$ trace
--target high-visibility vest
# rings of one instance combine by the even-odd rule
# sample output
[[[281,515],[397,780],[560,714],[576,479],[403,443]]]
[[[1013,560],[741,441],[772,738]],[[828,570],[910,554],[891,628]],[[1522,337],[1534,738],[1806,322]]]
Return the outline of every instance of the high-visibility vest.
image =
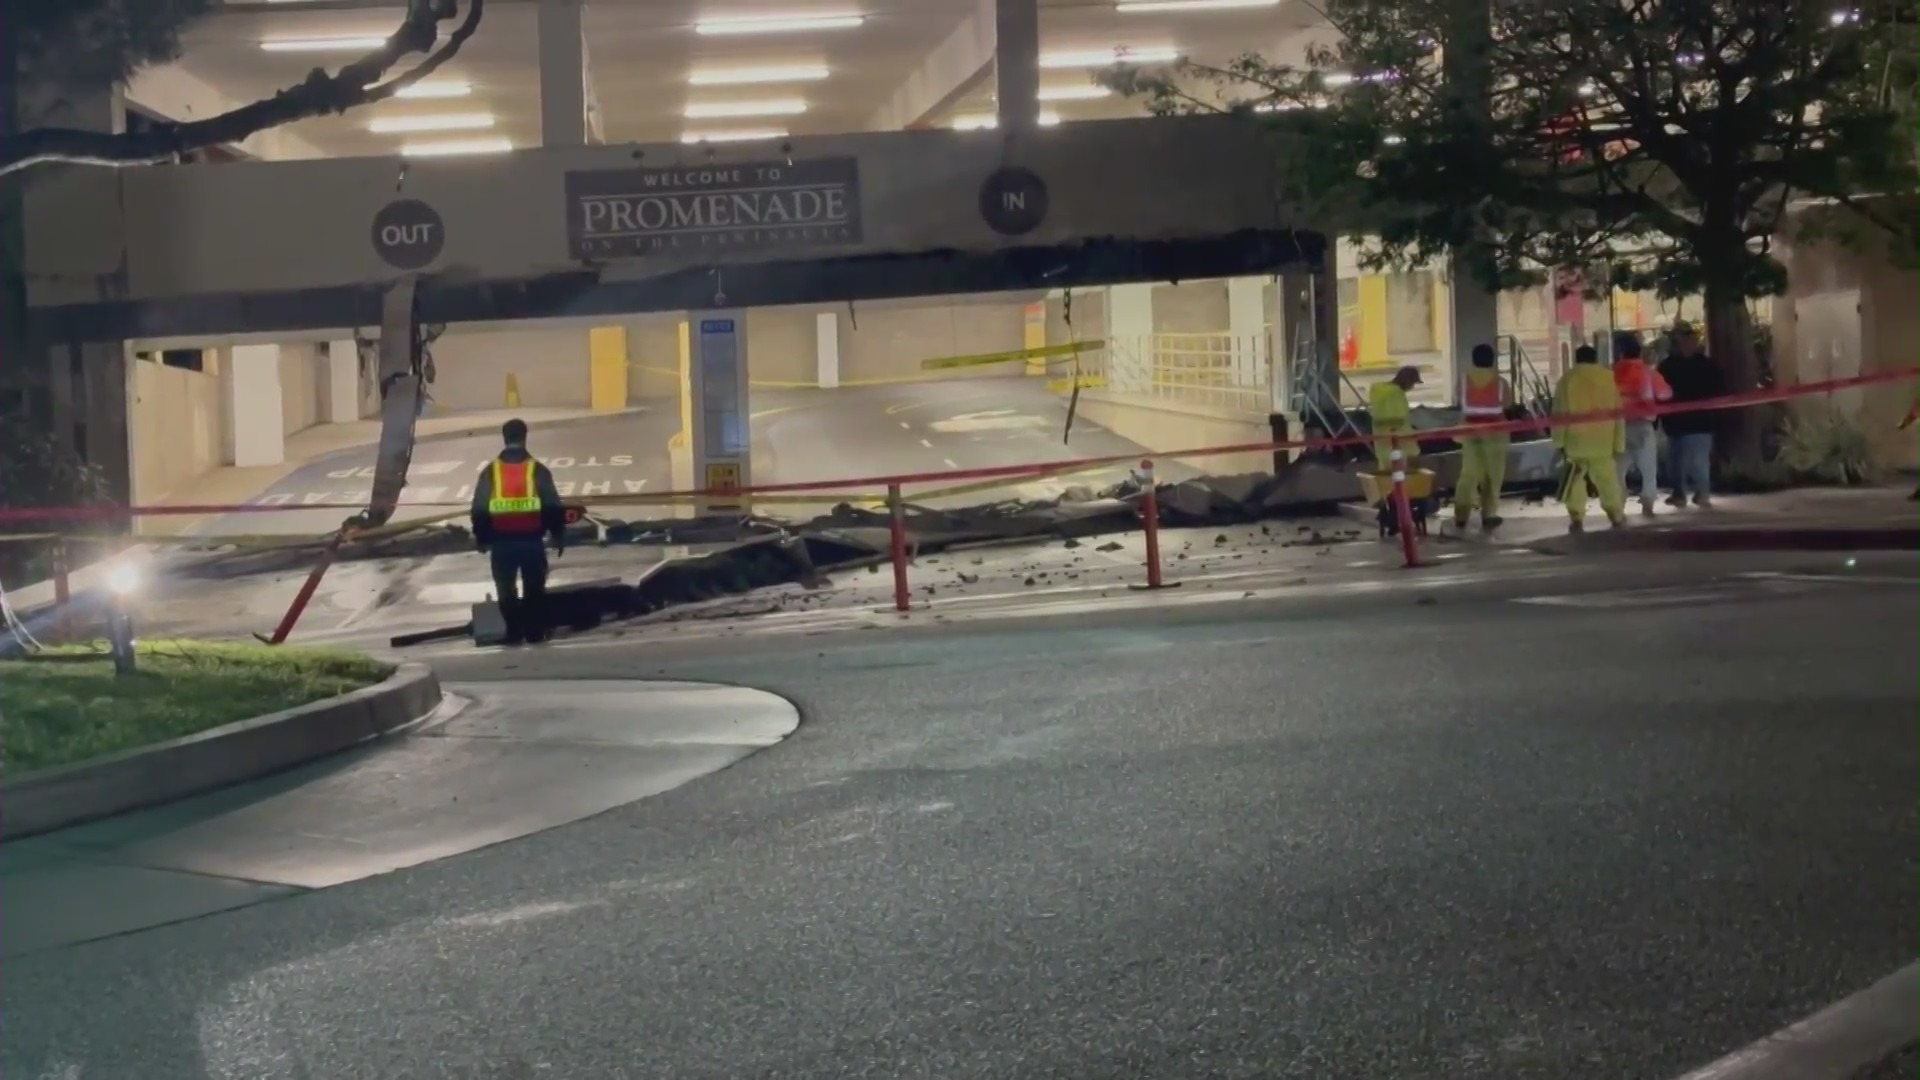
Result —
[[[1505,398],[1504,385],[1497,373],[1489,372],[1490,377],[1482,381],[1476,381],[1471,371],[1462,377],[1461,388],[1462,418],[1468,424],[1481,424],[1498,422],[1504,420]]]
[[[1374,429],[1378,430],[1391,426],[1404,426],[1410,421],[1410,407],[1405,391],[1394,382],[1379,382],[1369,388],[1369,413]]]
[[[1651,365],[1637,359],[1624,359],[1617,362],[1613,367],[1615,382],[1624,408],[1637,419],[1651,415],[1650,405],[1671,399],[1672,393],[1666,382]]]
[[[496,459],[491,466],[491,492],[487,504],[489,518],[494,531],[505,534],[538,535],[542,530],[541,502],[536,485],[537,462],[530,458],[522,462],[509,463]]]

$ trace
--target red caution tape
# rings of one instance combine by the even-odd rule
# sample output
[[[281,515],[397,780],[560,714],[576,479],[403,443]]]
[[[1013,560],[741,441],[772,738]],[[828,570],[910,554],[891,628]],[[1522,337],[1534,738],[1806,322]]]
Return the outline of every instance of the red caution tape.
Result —
[[[1907,381],[1920,377],[1920,369],[1908,369],[1788,386],[1779,386],[1699,401],[1605,411],[1415,431],[1399,437],[1419,441],[1538,431],[1578,423],[1741,408],[1863,387]],[[1133,463],[1137,455],[1130,454],[1019,465],[762,485],[724,492],[703,489],[649,493],[649,501],[678,498],[766,495],[846,489],[867,490],[889,486],[994,479],[1011,481],[1043,478],[1050,474]],[[296,505],[85,506],[0,509],[0,525],[34,522],[108,521],[131,517],[263,513],[333,509],[356,512],[365,508],[351,502]],[[1305,440],[1269,441],[1154,452],[1158,458],[1185,458],[1292,450],[1315,450],[1372,445],[1372,435]],[[458,503],[409,503],[408,509],[464,506]]]

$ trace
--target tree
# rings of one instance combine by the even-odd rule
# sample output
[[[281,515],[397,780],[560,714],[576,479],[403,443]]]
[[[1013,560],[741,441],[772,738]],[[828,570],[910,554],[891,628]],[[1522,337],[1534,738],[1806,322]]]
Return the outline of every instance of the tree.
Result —
[[[1726,365],[1733,390],[1753,388],[1759,378],[1744,301],[1784,290],[1786,271],[1770,249],[1798,200],[1822,199],[1885,236],[1913,225],[1862,196],[1916,190],[1912,134],[1914,9],[1898,0],[1704,0],[1325,0],[1339,43],[1310,50],[1304,67],[1277,65],[1249,54],[1220,69],[1186,63],[1163,71],[1116,68],[1100,78],[1159,112],[1227,111],[1261,119],[1296,139],[1289,193],[1322,211],[1358,210],[1381,241],[1370,259],[1377,267],[1451,256],[1489,288],[1538,282],[1547,268],[1605,268],[1615,284],[1704,296],[1711,351]]]
[[[184,123],[163,123],[135,133],[116,134],[63,128],[16,129],[21,85],[34,85],[37,90],[86,89],[126,79],[137,67],[177,57],[181,30],[193,19],[209,11],[213,0],[10,0],[6,45],[0,48],[0,82],[13,83],[0,99],[0,176],[42,163],[62,162],[120,166],[162,162],[197,149],[241,141],[261,131],[298,120],[332,114],[384,100],[442,67],[478,29],[485,0],[466,0],[464,17],[442,42],[441,29],[461,14],[459,0],[407,0],[406,12],[396,31],[379,47],[332,73],[316,68],[306,79],[267,98],[210,118]],[[424,54],[424,60],[396,76],[392,71],[411,54]]]

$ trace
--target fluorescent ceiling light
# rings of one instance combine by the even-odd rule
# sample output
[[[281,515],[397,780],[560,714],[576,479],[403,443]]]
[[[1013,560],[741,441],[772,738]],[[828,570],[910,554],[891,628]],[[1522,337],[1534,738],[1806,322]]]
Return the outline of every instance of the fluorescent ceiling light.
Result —
[[[1112,91],[1103,86],[1089,84],[1077,86],[1042,87],[1036,97],[1042,102],[1051,102],[1100,99],[1111,95]]]
[[[758,129],[760,130],[691,131],[684,133],[681,138],[682,143],[691,144],[710,142],[714,143],[770,140],[787,137],[788,132],[783,129]]]
[[[692,104],[685,107],[684,116],[690,119],[741,118],[747,117],[799,115],[807,111],[807,103],[800,99],[779,99],[772,100]]]
[[[339,37],[268,39],[260,42],[260,46],[265,52],[365,52],[377,49],[385,45],[388,38],[377,36],[359,36],[355,37]]]
[[[472,87],[470,83],[451,81],[429,81],[417,83],[402,89],[395,94],[396,99],[446,99],[467,97],[472,93]]]
[[[464,140],[448,140],[419,143],[408,143],[401,146],[400,154],[410,157],[429,157],[501,153],[513,150],[512,140],[504,137]]]
[[[701,35],[732,35],[856,28],[863,24],[864,16],[857,14],[839,14],[835,15],[810,15],[766,16],[704,20],[696,22],[695,31]]]
[[[368,123],[369,130],[378,134],[391,134],[448,131],[482,130],[494,127],[495,117],[490,113],[471,113],[409,116],[376,117]]]
[[[998,117],[993,114],[976,114],[957,117],[953,120],[950,126],[952,130],[960,131],[975,130],[989,130],[998,128]],[[1059,114],[1051,111],[1042,111],[1037,118],[1039,126],[1047,127],[1056,126],[1062,122]]]
[[[1115,9],[1121,13],[1175,13],[1188,11],[1255,8],[1277,6],[1280,0],[1119,0]]]
[[[1042,54],[1039,60],[1039,67],[1050,69],[1102,67],[1120,63],[1133,64],[1167,63],[1179,59],[1178,49],[1167,47],[1132,48],[1123,46],[1102,50],[1084,50]]]
[[[829,77],[829,69],[824,65],[794,65],[745,68],[700,70],[693,72],[688,79],[689,84],[695,86],[714,86],[745,85],[823,80]]]

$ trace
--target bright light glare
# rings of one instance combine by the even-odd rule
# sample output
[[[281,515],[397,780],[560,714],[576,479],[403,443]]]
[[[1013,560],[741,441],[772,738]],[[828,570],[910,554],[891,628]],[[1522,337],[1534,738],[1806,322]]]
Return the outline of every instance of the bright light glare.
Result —
[[[691,73],[687,82],[694,86],[712,86],[745,85],[825,80],[831,73],[825,65],[795,65],[747,68],[702,70]]]
[[[799,115],[807,111],[808,104],[802,99],[783,99],[775,100],[693,104],[685,107],[684,114],[688,119],[704,119]]]
[[[785,129],[759,129],[755,130],[712,131],[690,131],[683,134],[680,141],[684,144],[739,142],[768,140],[786,137],[788,133]]]
[[[110,570],[107,579],[107,585],[110,591],[119,596],[126,596],[138,590],[143,582],[138,568],[128,563],[118,563]]]
[[[358,36],[352,37],[310,38],[300,39],[265,39],[259,44],[262,50],[272,52],[341,52],[346,51],[365,52],[374,50],[386,45],[386,37]]]
[[[1042,54],[1039,60],[1039,67],[1049,69],[1082,68],[1103,67],[1116,64],[1140,65],[1172,62],[1179,58],[1179,50],[1169,47],[1132,48],[1125,46],[1101,50],[1081,50]]]
[[[1400,145],[1404,143],[1404,137],[1397,135],[1386,135],[1382,141],[1387,145]]]
[[[1115,9],[1121,13],[1176,13],[1188,11],[1255,8],[1277,6],[1281,0],[1119,0]]]
[[[864,16],[857,14],[812,15],[750,17],[704,20],[696,23],[695,32],[703,36],[756,34],[783,32],[857,28],[863,24]]]
[[[373,118],[367,126],[373,133],[386,134],[489,129],[495,125],[495,117],[489,113],[471,113],[389,117]]]
[[[1082,86],[1061,86],[1041,88],[1037,96],[1039,101],[1046,102],[1093,100],[1110,96],[1111,90],[1100,85],[1089,84]]]
[[[1839,26],[1858,21],[1859,17],[1858,13],[1850,10],[1835,10],[1830,15],[1830,23],[1835,26]]]
[[[961,131],[998,129],[998,117],[989,113],[956,117],[950,126],[952,130]],[[1062,120],[1059,114],[1051,111],[1043,111],[1038,114],[1037,125],[1045,127],[1057,126]]]
[[[513,150],[513,142],[505,137],[482,139],[438,141],[422,143],[408,143],[401,145],[400,154],[409,157],[436,157],[501,153]]]
[[[471,84],[464,82],[442,81],[424,81],[399,90],[394,97],[402,99],[446,99],[467,97],[473,92]]]

